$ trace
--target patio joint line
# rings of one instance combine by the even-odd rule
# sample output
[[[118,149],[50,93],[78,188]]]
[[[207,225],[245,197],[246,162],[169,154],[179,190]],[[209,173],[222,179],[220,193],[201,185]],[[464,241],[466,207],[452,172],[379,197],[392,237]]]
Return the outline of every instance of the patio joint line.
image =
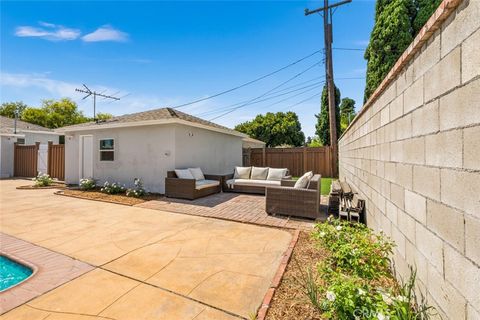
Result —
[[[142,284],[140,283],[139,283],[133,287],[132,288],[128,290],[117,298],[107,306],[98,313],[97,312],[97,316],[102,317],[100,314],[106,310],[110,307],[120,299],[135,289]]]
[[[205,306],[209,307],[240,319],[247,320],[249,320],[247,318],[224,309],[217,307],[196,299],[194,298],[189,297],[185,295],[171,290],[154,284],[148,283],[143,280],[136,279],[130,276],[119,273],[111,270],[105,269],[101,266],[97,267],[102,270],[116,274],[120,276],[125,277],[138,282],[142,283],[142,284],[154,287],[164,291],[178,296],[195,302]]]
[[[72,312],[61,311],[57,311],[35,307],[31,305],[28,303],[25,304],[25,305],[33,309],[41,311],[59,314],[63,314],[74,315],[92,317],[99,317],[105,319],[114,320],[118,320],[115,318],[101,316],[93,314],[88,314]],[[49,314],[47,317],[50,316]]]

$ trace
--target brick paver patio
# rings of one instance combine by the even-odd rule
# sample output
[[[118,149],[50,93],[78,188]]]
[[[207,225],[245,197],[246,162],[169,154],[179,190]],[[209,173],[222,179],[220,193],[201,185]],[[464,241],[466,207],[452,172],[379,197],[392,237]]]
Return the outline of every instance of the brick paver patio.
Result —
[[[166,198],[159,200],[149,201],[135,206],[146,208],[178,213],[217,218],[247,223],[294,229],[311,230],[315,221],[281,216],[270,216],[265,211],[265,197],[260,195],[253,195],[233,193],[221,193],[191,201],[189,200]],[[329,197],[321,196],[322,208],[322,217],[318,220],[325,220],[327,216],[326,213],[326,206]]]

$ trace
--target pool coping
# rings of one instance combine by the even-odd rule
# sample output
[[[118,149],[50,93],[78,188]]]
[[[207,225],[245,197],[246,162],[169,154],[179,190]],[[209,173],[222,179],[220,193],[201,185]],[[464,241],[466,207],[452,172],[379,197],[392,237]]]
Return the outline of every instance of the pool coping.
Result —
[[[1,294],[23,283],[24,283],[30,279],[35,276],[35,275],[38,271],[38,267],[35,265],[27,261],[12,254],[6,252],[0,248],[0,256],[4,256],[18,264],[25,266],[31,269],[33,271],[32,272],[28,277],[21,281],[0,291],[0,295]]]
[[[83,262],[20,239],[2,232],[0,232],[1,254],[13,260],[32,268],[35,271],[25,280],[0,292],[0,315],[5,313],[74,279],[96,268]]]

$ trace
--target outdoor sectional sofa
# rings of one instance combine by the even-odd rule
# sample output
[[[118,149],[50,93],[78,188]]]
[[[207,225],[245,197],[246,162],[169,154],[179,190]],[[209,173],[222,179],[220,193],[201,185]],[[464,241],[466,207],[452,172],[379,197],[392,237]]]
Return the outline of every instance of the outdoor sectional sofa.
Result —
[[[221,192],[221,187],[222,175],[203,174],[204,179],[187,178],[187,179],[178,177],[175,171],[168,171],[165,180],[165,196],[172,198],[179,198],[193,200],[202,197]]]
[[[234,192],[243,193],[260,194],[264,195],[266,187],[277,186],[281,186],[281,180],[291,180],[288,169],[284,168],[280,169],[265,167],[237,167],[234,173],[223,176],[222,186],[223,192]]]
[[[296,181],[292,180],[282,180],[280,186],[266,188],[266,213],[274,215],[283,215],[306,218],[315,219],[320,216],[320,198],[321,176],[317,174],[311,178],[306,188],[294,188]]]

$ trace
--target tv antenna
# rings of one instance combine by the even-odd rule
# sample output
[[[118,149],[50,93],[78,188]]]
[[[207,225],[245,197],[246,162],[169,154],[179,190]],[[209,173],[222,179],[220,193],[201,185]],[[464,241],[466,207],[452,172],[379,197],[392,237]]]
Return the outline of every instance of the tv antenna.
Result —
[[[93,91],[84,84],[83,85],[84,89],[80,89],[76,88],[75,91],[87,94],[81,99],[83,100],[92,95],[93,95],[93,116],[94,122],[96,119],[96,98],[97,96],[105,98],[105,99],[120,100],[120,98],[113,96],[103,94],[104,90],[101,94],[95,91]]]

